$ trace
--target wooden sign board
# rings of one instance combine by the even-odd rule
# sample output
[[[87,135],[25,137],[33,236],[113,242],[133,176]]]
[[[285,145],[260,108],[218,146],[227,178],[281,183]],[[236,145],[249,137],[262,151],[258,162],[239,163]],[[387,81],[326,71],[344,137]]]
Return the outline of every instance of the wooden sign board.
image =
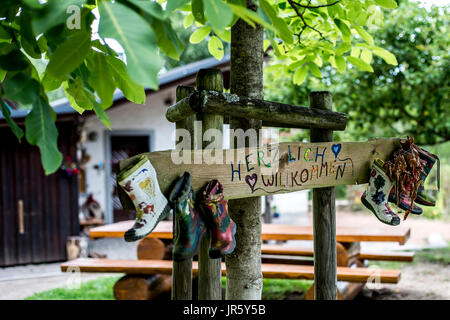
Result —
[[[179,151],[173,150],[145,153],[156,170],[159,184],[163,193],[167,196],[170,192],[170,188],[179,177],[187,170],[191,175],[192,185],[195,191],[199,191],[212,179],[218,179],[224,187],[224,194],[227,199],[233,199],[292,192],[305,189],[341,185],[363,184],[368,182],[370,165],[376,157],[385,160],[400,146],[400,139],[376,139],[364,142],[344,142],[302,143],[288,142],[256,148],[251,148],[227,150],[189,150]],[[135,161],[139,155],[119,162],[120,169],[124,168]],[[177,160],[181,155],[190,160],[185,163],[175,164],[173,159]],[[211,159],[215,160],[219,163],[211,163]],[[129,207],[129,203],[124,203],[124,207]]]

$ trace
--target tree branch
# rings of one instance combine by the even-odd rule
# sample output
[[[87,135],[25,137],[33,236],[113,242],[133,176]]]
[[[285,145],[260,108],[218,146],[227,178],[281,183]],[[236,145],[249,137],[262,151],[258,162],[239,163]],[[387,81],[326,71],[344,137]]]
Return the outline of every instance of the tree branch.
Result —
[[[334,2],[329,4],[324,5],[320,5],[312,6],[310,4],[311,1],[308,2],[308,5],[303,5],[300,3],[293,1],[291,2],[294,4],[300,7],[309,9],[313,9],[325,7],[329,7],[334,5],[342,1],[343,0],[338,0]]]
[[[300,41],[301,43],[301,36],[304,31],[307,28],[311,28],[309,29],[313,30],[319,34],[321,39],[328,41],[319,30],[313,27],[306,22],[303,16],[307,8],[314,8],[314,6],[310,6],[311,0],[308,0],[308,4],[305,6],[306,5],[301,5],[298,3],[292,0],[288,0],[288,2],[293,9],[297,15],[302,20],[303,24],[303,26],[301,30],[297,35],[299,43]],[[304,11],[300,13],[300,12],[297,6],[302,7]],[[335,4],[341,1],[342,0],[340,0],[332,4]],[[328,6],[333,5],[331,4],[329,5],[325,5],[323,6]]]

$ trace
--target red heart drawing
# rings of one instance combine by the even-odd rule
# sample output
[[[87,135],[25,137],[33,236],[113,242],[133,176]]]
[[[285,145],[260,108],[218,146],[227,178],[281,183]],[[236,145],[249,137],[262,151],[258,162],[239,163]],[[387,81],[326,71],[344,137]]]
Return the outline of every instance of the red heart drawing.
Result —
[[[246,183],[249,185],[252,190],[252,194],[254,190],[254,188],[255,184],[256,186],[257,178],[257,174],[255,173],[250,176],[251,175],[247,175],[245,178]]]

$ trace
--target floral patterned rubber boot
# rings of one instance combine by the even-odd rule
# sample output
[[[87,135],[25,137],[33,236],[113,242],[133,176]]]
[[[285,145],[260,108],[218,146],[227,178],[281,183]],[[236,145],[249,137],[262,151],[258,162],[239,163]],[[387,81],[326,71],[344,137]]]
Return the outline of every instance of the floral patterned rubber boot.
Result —
[[[125,232],[124,237],[125,241],[130,242],[139,240],[150,234],[159,222],[166,217],[170,210],[167,200],[161,192],[157,178],[156,171],[146,156],[141,156],[137,163],[131,165],[118,173],[117,178],[119,185],[128,195],[132,201],[136,209],[136,219],[132,228]]]
[[[174,211],[175,226],[174,235],[173,260],[180,261],[192,258],[198,251],[200,241],[207,231],[206,227],[195,207],[195,198],[193,190],[191,186],[191,178],[189,173],[185,172],[183,176],[177,181],[169,197],[169,201]]]
[[[437,186],[439,192],[440,184],[440,161],[438,156],[430,153],[422,148],[419,148],[419,155],[422,165],[424,171],[421,175],[423,182],[419,188],[417,197],[414,201],[418,203],[427,206],[435,206],[436,200],[427,193],[424,187],[424,184],[426,179],[435,163],[437,162]]]
[[[395,226],[400,224],[400,218],[390,209],[388,202],[388,195],[393,185],[393,183],[386,174],[383,168],[384,162],[380,159],[376,159],[373,164],[370,174],[369,182],[367,190],[363,194],[361,198],[362,203],[383,223],[390,225]]]
[[[390,192],[388,200],[389,202],[397,204],[400,209],[411,212],[413,214],[419,215],[423,212],[422,208],[412,203],[411,202],[410,194],[411,190],[411,185],[406,183],[405,188],[405,192],[400,193],[400,201],[397,203],[397,197],[395,191],[395,187],[392,188]]]
[[[208,184],[203,192],[204,214],[204,220],[211,232],[211,246],[209,250],[209,256],[213,259],[220,258],[224,255],[230,254],[235,249],[236,243],[235,239],[236,227],[235,223],[228,214],[228,201],[224,199],[223,191],[223,187],[218,180],[211,180]]]

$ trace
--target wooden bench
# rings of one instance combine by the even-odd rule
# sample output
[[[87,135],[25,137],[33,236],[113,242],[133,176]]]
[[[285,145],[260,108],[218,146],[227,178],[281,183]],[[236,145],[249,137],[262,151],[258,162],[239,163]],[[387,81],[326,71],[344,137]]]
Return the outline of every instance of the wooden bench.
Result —
[[[367,279],[371,269],[364,269],[362,261],[369,260],[412,261],[414,253],[380,253],[360,252],[360,241],[383,241],[396,242],[402,245],[410,238],[410,229],[400,228],[393,229],[381,226],[374,228],[359,228],[338,226],[336,231],[338,272],[340,283],[340,288],[338,292],[340,299],[353,299],[365,285],[365,281],[359,282],[353,280],[346,282],[342,278],[344,270],[351,269],[350,274],[358,277],[362,273]],[[273,277],[271,272],[278,272],[278,278],[285,279],[313,279],[313,260],[308,257],[313,257],[313,250],[309,249],[279,245],[270,245],[262,244],[262,250],[263,276],[267,278]],[[171,260],[171,251],[159,239],[169,242],[172,238],[172,221],[161,221],[148,237],[140,241],[138,248],[138,260],[154,259],[153,261],[164,259]],[[313,240],[313,228],[308,226],[270,224],[262,224],[262,240]],[[147,292],[146,288],[150,288],[152,278],[145,278],[146,272],[141,270],[141,278],[131,274],[119,280],[114,289],[116,298],[122,297],[130,299],[130,292],[139,290],[131,290],[132,286],[145,288],[141,292]],[[126,230],[132,226],[133,221],[125,221],[90,229],[90,235],[92,239],[107,237],[122,238]],[[380,282],[386,282],[386,275],[392,274],[392,270],[380,270]],[[159,273],[163,277],[168,277],[171,272],[171,261],[164,261],[168,273]],[[314,299],[314,286],[311,286],[306,295],[307,299]],[[109,270],[114,270],[114,263],[107,264]],[[157,262],[150,262],[150,269],[154,271],[151,264]],[[147,262],[143,262],[143,266],[149,266]],[[137,296],[145,298],[145,293]],[[118,264],[122,264],[122,260],[118,260]],[[276,271],[274,266],[279,266]],[[269,265],[273,269],[267,269]],[[167,281],[167,278],[160,281]],[[293,274],[294,278],[290,278]]]
[[[115,273],[138,274],[150,275],[155,274],[163,274],[170,275],[172,272],[172,261],[168,260],[122,260],[104,259],[80,258],[61,264],[61,270],[64,272],[76,270],[83,272]],[[262,272],[264,278],[282,279],[301,279],[314,280],[314,270],[313,266],[295,265],[271,264],[262,264]],[[337,272],[337,280],[342,281],[364,283],[374,276],[374,270],[367,268],[338,267]],[[400,279],[400,270],[378,270],[380,283],[397,283]],[[198,272],[198,266],[196,261],[193,261],[193,273],[195,276]],[[226,275],[225,263],[222,263],[222,275]]]
[[[389,261],[412,262],[414,258],[414,252],[383,252],[385,253],[367,252],[364,251],[359,253],[358,258],[360,260],[368,260]],[[313,248],[304,248],[294,247],[279,245],[262,245],[262,254],[278,255],[285,256],[285,255],[292,256],[304,256],[313,257]]]
[[[359,228],[338,226],[336,230],[336,242],[347,243],[367,241],[388,242],[396,242],[403,246],[410,237],[410,229],[400,228],[389,228],[380,226],[375,228]],[[271,224],[262,224],[262,240],[313,240],[313,230],[312,226],[291,225]],[[107,237],[118,238],[123,238],[125,231],[132,227],[134,221],[124,221],[90,229],[90,235],[91,239]],[[152,233],[148,235],[149,238],[172,239],[172,221],[160,221]]]

